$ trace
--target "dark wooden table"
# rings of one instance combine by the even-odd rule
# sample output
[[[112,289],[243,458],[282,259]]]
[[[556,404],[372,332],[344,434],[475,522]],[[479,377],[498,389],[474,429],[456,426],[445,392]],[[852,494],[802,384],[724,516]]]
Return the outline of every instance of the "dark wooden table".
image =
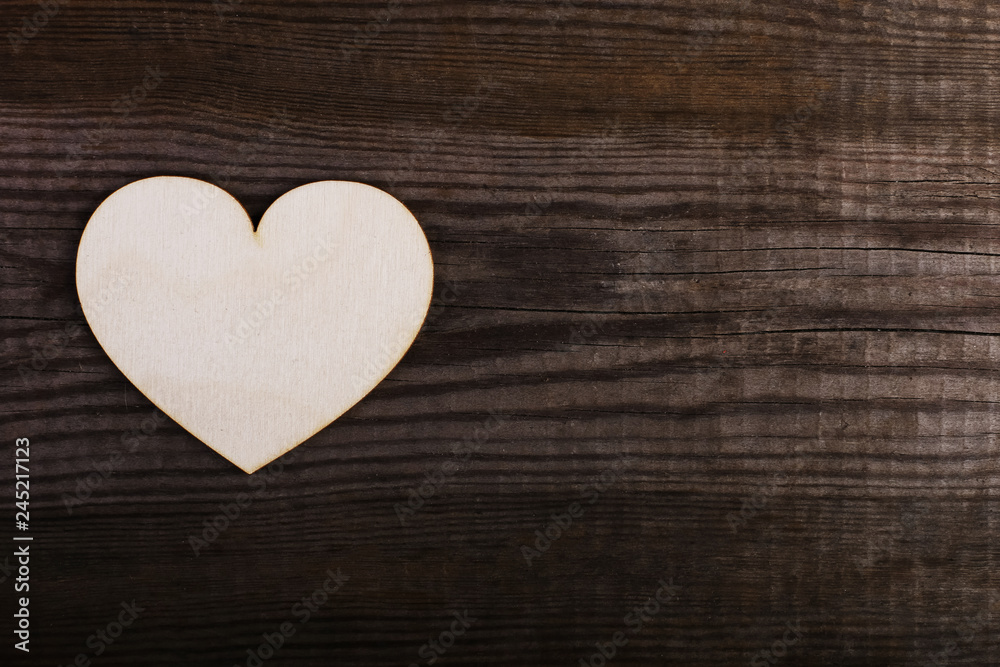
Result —
[[[30,655],[13,650],[14,574],[2,574],[2,664],[126,666],[531,665],[983,665],[1000,663],[998,402],[1000,221],[998,161],[1000,7],[984,1],[593,2],[588,1],[115,2],[46,0],[0,4],[0,280],[3,572],[13,560],[15,438],[31,439]],[[318,180],[356,180],[385,189],[411,208],[428,235],[436,263],[435,301],[426,325],[402,363],[366,399],[279,464],[248,477],[156,411],[105,356],[80,315],[74,284],[75,249],[88,216],[106,196],[135,179],[162,174],[198,177],[226,187],[258,219],[273,200],[295,186]]]

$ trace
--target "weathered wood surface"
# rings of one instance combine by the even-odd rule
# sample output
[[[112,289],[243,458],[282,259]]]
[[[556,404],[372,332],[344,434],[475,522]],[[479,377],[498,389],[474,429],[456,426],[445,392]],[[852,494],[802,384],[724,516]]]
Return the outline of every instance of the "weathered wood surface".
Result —
[[[466,611],[475,619],[437,664],[578,665],[621,630],[628,641],[608,664],[769,664],[759,652],[788,637],[783,665],[994,664],[998,663],[997,554],[999,289],[1000,223],[996,150],[1000,7],[984,2],[501,2],[196,3],[77,0],[59,7],[31,39],[0,43],[0,247],[2,452],[12,461],[16,436],[32,439],[32,655],[13,664],[69,664],[82,652],[97,665],[239,665],[286,621],[297,630],[264,665],[425,665],[437,652],[420,648]],[[317,179],[355,180],[385,189],[411,209],[428,234],[435,261],[435,300],[424,329],[401,364],[372,394],[278,468],[249,477],[154,411],[104,355],[80,318],[73,281],[76,246],[96,204],[129,181],[162,173],[208,179],[228,189],[257,219],[282,192]],[[132,600],[145,611],[100,657],[86,642]],[[292,606],[323,584],[330,568],[350,578],[304,625]],[[529,566],[520,548],[579,500],[577,517]],[[625,616],[671,578],[680,589],[637,633]],[[242,514],[196,555],[189,541],[239,497]],[[40,6],[7,1],[0,30],[18,31]],[[14,595],[6,583],[0,604],[7,638]],[[412,513],[398,511],[424,483],[429,498]],[[11,508],[14,475],[3,474],[2,503]]]

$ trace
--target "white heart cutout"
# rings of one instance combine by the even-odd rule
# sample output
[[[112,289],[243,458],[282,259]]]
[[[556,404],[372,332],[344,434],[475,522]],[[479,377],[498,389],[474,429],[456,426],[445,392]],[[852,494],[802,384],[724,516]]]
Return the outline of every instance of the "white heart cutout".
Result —
[[[134,182],[113,193],[99,206],[85,227],[79,246],[76,271],[77,288],[84,314],[99,343],[123,374],[154,404],[204,443],[249,474],[307,440],[358,402],[392,370],[413,342],[429,309],[433,280],[433,265],[426,237],[413,215],[390,194],[358,182],[318,181],[287,192],[265,212],[256,232],[245,209],[225,191],[205,181],[179,177],[155,177]]]

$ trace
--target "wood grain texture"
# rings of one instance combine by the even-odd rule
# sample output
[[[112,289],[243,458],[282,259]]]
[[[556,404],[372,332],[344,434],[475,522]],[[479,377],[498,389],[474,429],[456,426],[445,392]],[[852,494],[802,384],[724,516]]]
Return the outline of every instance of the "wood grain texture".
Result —
[[[68,664],[83,652],[100,665],[239,665],[286,621],[296,630],[265,665],[424,665],[438,655],[440,665],[578,665],[621,631],[627,639],[609,665],[748,665],[788,635],[777,665],[863,665],[1000,663],[997,641],[998,403],[1000,213],[995,209],[999,7],[971,0],[708,2],[178,2],[73,0],[24,40],[8,40],[0,54],[0,294],[3,302],[0,441],[12,460],[14,437],[30,437],[33,448],[33,652],[14,664]],[[73,258],[83,226],[96,205],[128,181],[162,173],[217,182],[258,218],[277,197],[299,184],[328,179],[359,181],[384,189],[409,207],[427,232],[435,262],[434,299],[424,328],[400,365],[365,400],[278,465],[249,479],[153,410],[108,360],[81,321],[73,286]],[[132,599],[146,610],[101,656],[86,642]],[[292,609],[339,569],[350,578],[303,622]],[[636,631],[627,616],[657,592],[661,579],[681,589]],[[39,5],[12,1],[2,5],[3,30],[22,30]],[[427,645],[466,611],[476,619],[441,655]],[[13,497],[12,475],[2,477],[2,498]]]

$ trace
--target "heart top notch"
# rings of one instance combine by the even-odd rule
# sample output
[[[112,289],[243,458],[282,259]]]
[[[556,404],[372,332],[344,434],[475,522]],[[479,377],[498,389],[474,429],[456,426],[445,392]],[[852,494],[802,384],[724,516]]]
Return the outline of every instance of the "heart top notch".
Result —
[[[380,189],[354,182],[324,181],[301,186],[283,195],[266,211],[256,232],[243,206],[222,189],[199,179],[159,177],[137,181],[113,193],[95,210],[82,235],[77,258],[76,281],[83,312],[99,343],[126,377],[165,413],[214,450],[249,474],[311,437],[358,402],[391,371],[415,339],[429,308],[433,281],[433,264],[426,237],[412,214],[397,200]]]

